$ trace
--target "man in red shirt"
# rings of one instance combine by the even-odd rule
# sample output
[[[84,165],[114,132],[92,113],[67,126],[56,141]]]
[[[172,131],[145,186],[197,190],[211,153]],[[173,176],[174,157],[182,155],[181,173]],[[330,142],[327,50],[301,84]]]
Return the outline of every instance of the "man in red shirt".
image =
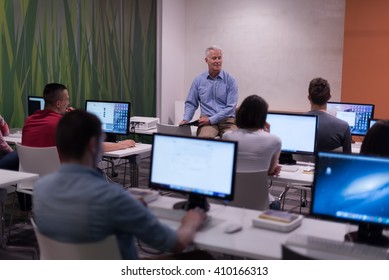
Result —
[[[36,112],[27,118],[23,127],[22,136],[22,145],[33,147],[45,147],[56,146],[56,131],[58,123],[67,110],[69,110],[69,94],[66,86],[56,83],[50,83],[45,86],[43,94],[45,102],[45,109]]]

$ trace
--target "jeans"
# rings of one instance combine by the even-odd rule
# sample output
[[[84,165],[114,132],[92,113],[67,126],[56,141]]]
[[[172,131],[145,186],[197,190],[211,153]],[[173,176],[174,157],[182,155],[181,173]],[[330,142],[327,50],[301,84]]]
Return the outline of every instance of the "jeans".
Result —
[[[9,153],[0,158],[0,169],[5,169],[9,170],[18,171],[19,169],[19,160],[18,155],[16,151],[13,151]]]

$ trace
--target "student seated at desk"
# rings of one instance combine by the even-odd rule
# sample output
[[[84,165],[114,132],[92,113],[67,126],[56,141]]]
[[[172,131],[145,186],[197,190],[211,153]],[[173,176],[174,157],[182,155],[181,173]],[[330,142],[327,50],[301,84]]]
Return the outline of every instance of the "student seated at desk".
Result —
[[[76,110],[65,115],[58,124],[57,135],[57,147],[62,163],[60,169],[56,172],[39,179],[34,188],[33,200],[35,221],[41,233],[53,239],[64,242],[92,242],[104,239],[112,234],[116,235],[123,259],[137,259],[138,257],[134,241],[134,237],[138,238],[152,247],[164,251],[180,251],[193,241],[195,233],[205,220],[206,215],[202,210],[196,209],[189,211],[182,220],[180,228],[176,231],[163,224],[141,203],[119,185],[110,183],[96,170],[97,163],[101,160],[103,135],[100,121],[96,116],[81,110]]]
[[[227,140],[238,141],[238,154],[237,171],[253,171],[268,170],[268,175],[278,175],[281,169],[277,162],[281,151],[281,139],[277,136],[269,133],[269,127],[266,123],[266,119],[268,110],[268,104],[264,99],[256,95],[252,95],[247,97],[246,97],[237,111],[236,118],[237,130],[228,131],[223,135],[223,139]],[[269,194],[270,208],[279,209],[279,202],[275,201],[274,197]]]
[[[45,110],[39,110],[27,118],[23,127],[22,136],[22,145],[33,147],[48,147],[57,145],[55,136],[58,123],[66,112],[74,110],[75,109],[69,106],[69,94],[65,85],[54,83],[50,83],[45,86],[43,94],[45,102]],[[126,140],[116,143],[104,142],[104,151],[106,152],[134,147],[136,143],[132,140]]]
[[[348,123],[333,116],[326,112],[327,104],[331,97],[330,90],[330,86],[327,80],[320,78],[316,78],[310,81],[308,92],[308,98],[311,104],[311,111],[307,112],[307,114],[318,116],[317,145],[317,151],[332,151],[341,147],[344,153],[351,153],[351,135],[350,128]]]

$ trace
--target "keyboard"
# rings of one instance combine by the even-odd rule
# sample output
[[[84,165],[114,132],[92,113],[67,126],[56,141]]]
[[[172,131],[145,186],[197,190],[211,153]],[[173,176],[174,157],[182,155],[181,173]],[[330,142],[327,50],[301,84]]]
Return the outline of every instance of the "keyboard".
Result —
[[[182,219],[186,212],[185,210],[178,210],[171,208],[164,208],[149,206],[149,208],[153,214],[157,216],[159,219],[163,219],[172,221],[181,222]],[[211,220],[212,220],[212,216],[208,215],[206,219],[201,227],[203,228],[208,225],[209,225]]]
[[[323,238],[312,236],[300,234],[295,234],[286,240],[286,245],[290,245],[303,248],[316,250],[318,251],[331,253],[336,255],[343,256],[349,259],[366,259],[364,260],[381,259],[385,260],[389,259],[389,249],[351,242],[340,241]]]
[[[164,208],[149,206],[149,208],[158,218],[163,219],[180,222],[185,214],[186,214],[186,211],[182,210],[178,210],[171,208]]]
[[[293,165],[281,165],[281,171],[290,172],[297,172],[299,170],[299,166]]]

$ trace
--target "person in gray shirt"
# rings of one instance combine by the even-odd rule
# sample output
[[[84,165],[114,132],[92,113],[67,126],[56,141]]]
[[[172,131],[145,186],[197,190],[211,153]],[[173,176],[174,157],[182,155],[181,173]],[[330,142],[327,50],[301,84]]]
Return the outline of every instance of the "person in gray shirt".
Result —
[[[351,135],[348,123],[331,115],[326,112],[327,107],[327,103],[331,97],[330,88],[328,81],[322,78],[316,78],[310,81],[308,91],[309,93],[308,98],[311,104],[311,110],[307,114],[318,116],[317,148],[317,151],[331,151],[341,149],[345,153],[351,153]]]

